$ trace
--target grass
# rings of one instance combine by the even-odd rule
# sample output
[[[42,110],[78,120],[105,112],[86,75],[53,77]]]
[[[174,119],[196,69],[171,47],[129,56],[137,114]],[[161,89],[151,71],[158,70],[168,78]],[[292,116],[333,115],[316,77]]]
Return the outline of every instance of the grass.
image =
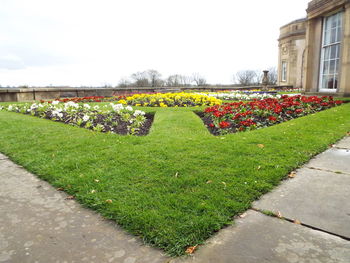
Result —
[[[56,187],[62,187],[69,195],[74,195],[80,203],[99,212],[107,218],[115,220],[126,230],[143,238],[145,242],[160,247],[172,256],[184,254],[186,247],[202,243],[216,231],[233,222],[233,217],[250,208],[252,201],[258,198],[278,184],[288,173],[309,160],[312,156],[326,149],[330,145],[345,135],[350,129],[350,103],[345,105],[267,128],[254,131],[215,137],[209,133],[198,116],[193,111],[199,108],[142,108],[156,113],[154,123],[148,136],[142,137],[124,136],[100,133],[30,116],[0,111],[0,152],[8,155],[11,159]]]

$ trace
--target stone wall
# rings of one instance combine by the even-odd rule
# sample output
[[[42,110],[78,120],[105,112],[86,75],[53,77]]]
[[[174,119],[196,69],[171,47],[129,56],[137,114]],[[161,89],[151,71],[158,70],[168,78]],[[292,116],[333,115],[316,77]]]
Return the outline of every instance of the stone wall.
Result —
[[[147,87],[114,88],[40,88],[0,88],[0,102],[13,101],[26,101],[51,100],[61,98],[78,97],[99,96],[108,97],[141,93],[153,93],[157,92],[161,93],[172,92],[177,92],[189,90],[210,91],[233,90],[247,90],[261,88],[261,86],[240,87],[224,86],[204,86],[202,87],[161,87],[157,88]],[[272,86],[269,88],[277,88],[281,89],[285,88],[287,89],[293,87],[285,85],[286,86]]]

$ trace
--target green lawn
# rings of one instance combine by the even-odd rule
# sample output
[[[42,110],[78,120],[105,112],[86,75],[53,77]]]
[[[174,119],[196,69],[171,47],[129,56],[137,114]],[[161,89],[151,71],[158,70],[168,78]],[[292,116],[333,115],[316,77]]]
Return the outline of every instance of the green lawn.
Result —
[[[160,247],[172,255],[182,255],[187,247],[201,243],[222,227],[233,222],[234,216],[250,208],[252,201],[273,188],[291,171],[306,162],[314,155],[326,149],[331,144],[343,137],[350,128],[350,103],[342,106],[260,130],[215,137],[209,133],[198,116],[193,111],[199,108],[147,108],[148,111],[156,112],[154,123],[148,136],[138,137],[99,133],[84,129],[16,113],[0,112],[0,152],[8,155],[11,159],[56,187],[61,187],[85,206],[96,210],[108,218],[115,220],[125,229],[131,233],[141,236],[147,243]],[[257,144],[264,144],[263,149]],[[109,198],[112,202],[106,202]]]

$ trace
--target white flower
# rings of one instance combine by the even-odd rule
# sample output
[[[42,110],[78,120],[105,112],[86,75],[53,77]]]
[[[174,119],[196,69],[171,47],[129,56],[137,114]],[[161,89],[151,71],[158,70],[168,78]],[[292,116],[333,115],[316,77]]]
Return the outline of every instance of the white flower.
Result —
[[[38,105],[34,103],[34,104],[31,105],[30,110],[34,110],[34,109],[38,108]]]
[[[63,116],[63,113],[59,112],[61,111],[55,110],[53,112],[52,110],[52,115],[55,116],[59,117],[60,118],[64,117]]]
[[[125,107],[125,109],[129,111],[133,111],[133,108],[132,107],[128,105],[128,106]]]
[[[92,107],[88,104],[84,104],[83,107],[88,110]]]
[[[83,118],[82,118],[84,122],[88,121],[90,117],[88,115],[84,115]]]
[[[119,111],[124,109],[124,106],[121,104],[116,104],[110,103],[111,107],[112,107],[113,111],[118,112],[119,112]]]
[[[135,110],[134,114],[133,114],[135,117],[141,115],[145,115],[145,112],[140,110]]]
[[[99,110],[99,106],[97,105],[92,108],[95,110]]]
[[[13,106],[11,105],[9,105],[7,109],[8,111],[12,111],[13,110]]]
[[[52,101],[52,105],[56,105],[59,104],[59,101]]]
[[[75,108],[79,108],[79,104],[76,103],[72,101],[68,101],[70,102],[65,103],[65,108],[71,107]]]

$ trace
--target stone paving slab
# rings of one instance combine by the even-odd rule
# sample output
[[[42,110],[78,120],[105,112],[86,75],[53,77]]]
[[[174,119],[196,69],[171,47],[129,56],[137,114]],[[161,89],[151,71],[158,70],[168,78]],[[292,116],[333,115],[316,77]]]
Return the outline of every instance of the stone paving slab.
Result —
[[[340,174],[324,171],[305,168],[296,171],[296,177],[285,181],[278,187],[269,193],[265,195],[259,200],[253,203],[253,207],[262,210],[268,210],[274,212],[280,212],[282,216],[293,220],[296,219],[306,224],[343,236],[350,238],[350,175],[346,174]]]
[[[75,200],[65,200],[66,195],[56,190],[48,184],[18,166],[7,159],[1,159],[0,165],[0,262],[22,263],[75,262],[108,262],[135,263],[140,262],[145,263],[149,262],[154,263],[168,261],[168,257],[164,256],[161,251],[144,245],[138,238],[127,234],[114,223],[104,219],[92,211],[82,208]]]
[[[320,169],[328,170],[336,172],[341,172],[345,173],[350,174],[350,149],[349,149],[332,148],[318,155],[314,158],[307,164],[304,166]],[[338,146],[338,144],[335,145]]]
[[[251,210],[247,212],[247,216],[236,220],[236,225],[228,227],[222,230],[215,236],[209,239],[205,246],[200,247],[196,253],[192,256],[172,260],[171,263],[229,263],[260,263],[264,262],[275,263],[300,263],[304,262],[325,263],[350,263],[350,242],[335,236],[331,235],[282,220],[264,215]]]
[[[1,153],[0,154],[0,160],[8,159],[7,158],[7,156],[6,156]]]
[[[336,144],[335,146],[341,148],[350,149],[350,136],[348,136],[344,138],[337,143]]]

